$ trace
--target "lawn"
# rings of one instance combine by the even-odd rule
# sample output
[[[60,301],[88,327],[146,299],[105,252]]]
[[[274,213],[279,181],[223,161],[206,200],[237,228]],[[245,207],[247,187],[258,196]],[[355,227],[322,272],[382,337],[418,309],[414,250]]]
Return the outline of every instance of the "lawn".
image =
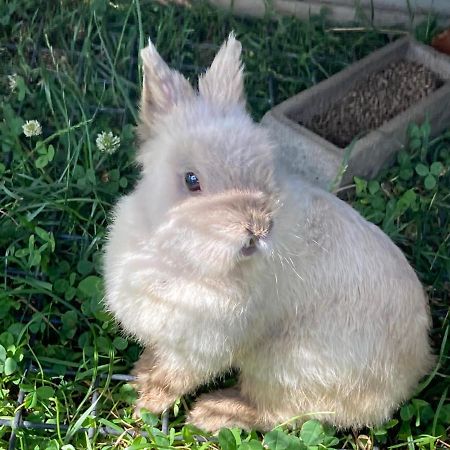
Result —
[[[0,163],[0,236],[2,283],[0,294],[0,448],[39,449],[179,448],[219,448],[226,450],[263,450],[261,442],[270,450],[335,448],[416,447],[427,449],[445,447],[450,424],[448,314],[450,291],[450,130],[431,140],[429,123],[411,125],[409,147],[401,151],[394,166],[370,182],[358,179],[343,194],[363,215],[380,226],[403,249],[429,294],[433,318],[432,338],[438,363],[434,371],[421,383],[415,395],[386,426],[357,433],[333,430],[309,420],[302,429],[284,433],[280,428],[266,435],[224,429],[215,441],[201,442],[193,438],[196,430],[184,425],[185,411],[192,399],[181,399],[163,419],[147,413],[141,421],[132,419],[132,404],[135,394],[126,377],[141,349],[122,335],[102,306],[102,249],[111,208],[119,196],[130,191],[137,177],[134,134],[141,75],[137,55],[149,35],[169,64],[191,77],[202,71],[231,29],[243,43],[249,109],[257,120],[273,105],[327,77],[400,35],[397,31],[331,29],[323,15],[303,23],[291,18],[251,20],[235,18],[201,4],[188,9],[141,0],[40,2],[35,0],[13,0],[0,4],[0,136],[2,148]],[[432,20],[414,30],[418,38],[428,43],[436,29]],[[38,429],[17,428],[12,438],[10,424],[19,411],[26,425],[47,423]],[[217,382],[231,383],[233,377]],[[111,135],[121,139],[111,143]]]

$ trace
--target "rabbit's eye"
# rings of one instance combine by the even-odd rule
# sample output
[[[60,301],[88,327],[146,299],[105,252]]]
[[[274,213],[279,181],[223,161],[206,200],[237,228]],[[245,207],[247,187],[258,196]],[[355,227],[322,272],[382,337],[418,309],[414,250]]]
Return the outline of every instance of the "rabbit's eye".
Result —
[[[185,175],[185,182],[188,189],[192,192],[201,190],[200,183],[197,176],[192,172],[187,172]]]

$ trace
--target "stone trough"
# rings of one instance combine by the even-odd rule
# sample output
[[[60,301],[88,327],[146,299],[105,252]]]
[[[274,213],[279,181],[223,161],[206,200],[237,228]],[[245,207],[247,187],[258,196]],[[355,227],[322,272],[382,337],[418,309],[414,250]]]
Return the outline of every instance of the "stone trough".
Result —
[[[278,145],[279,162],[291,172],[299,174],[314,183],[326,189],[351,183],[354,176],[370,179],[376,176],[382,168],[389,164],[395,159],[395,155],[407,142],[407,130],[410,123],[421,123],[426,120],[430,122],[432,136],[441,133],[446,127],[450,127],[450,58],[408,37],[404,37],[371,54],[324,81],[288,99],[272,109],[263,117],[262,122],[270,131]],[[434,75],[439,80],[437,85],[405,110],[363,136],[356,136],[346,148],[340,147],[312,131],[305,124],[311,124],[316,118],[341,102],[357,86],[381,71],[397,65],[401,61],[412,62]]]

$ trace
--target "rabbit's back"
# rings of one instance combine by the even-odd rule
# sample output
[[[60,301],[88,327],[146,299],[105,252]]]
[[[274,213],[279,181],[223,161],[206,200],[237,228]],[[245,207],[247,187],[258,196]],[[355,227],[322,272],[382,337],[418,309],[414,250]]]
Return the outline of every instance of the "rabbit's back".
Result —
[[[260,340],[260,346],[242,358],[243,389],[266,409],[285,411],[290,403],[292,416],[297,411],[336,411],[326,419],[340,426],[375,424],[384,421],[399,403],[406,399],[417,382],[430,368],[432,361],[428,335],[430,323],[428,303],[419,280],[401,252],[381,230],[364,220],[356,211],[332,195],[297,181],[289,184],[285,205],[278,220],[281,228],[274,241],[274,281],[275,291],[270,294],[284,312],[266,330],[266,338]],[[261,385],[272,380],[270,393],[262,393]],[[281,394],[290,391],[288,396]]]

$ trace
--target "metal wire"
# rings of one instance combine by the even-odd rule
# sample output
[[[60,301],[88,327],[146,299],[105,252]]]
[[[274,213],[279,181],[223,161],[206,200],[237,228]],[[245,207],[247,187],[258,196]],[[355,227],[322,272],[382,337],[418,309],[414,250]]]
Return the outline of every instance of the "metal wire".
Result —
[[[16,438],[16,430],[22,427],[22,406],[25,395],[25,393],[23,390],[19,390],[18,398],[17,402],[18,404],[18,408],[10,425],[12,429],[11,435],[9,441],[8,450],[15,450]],[[1,419],[0,424],[2,424],[3,419]]]

